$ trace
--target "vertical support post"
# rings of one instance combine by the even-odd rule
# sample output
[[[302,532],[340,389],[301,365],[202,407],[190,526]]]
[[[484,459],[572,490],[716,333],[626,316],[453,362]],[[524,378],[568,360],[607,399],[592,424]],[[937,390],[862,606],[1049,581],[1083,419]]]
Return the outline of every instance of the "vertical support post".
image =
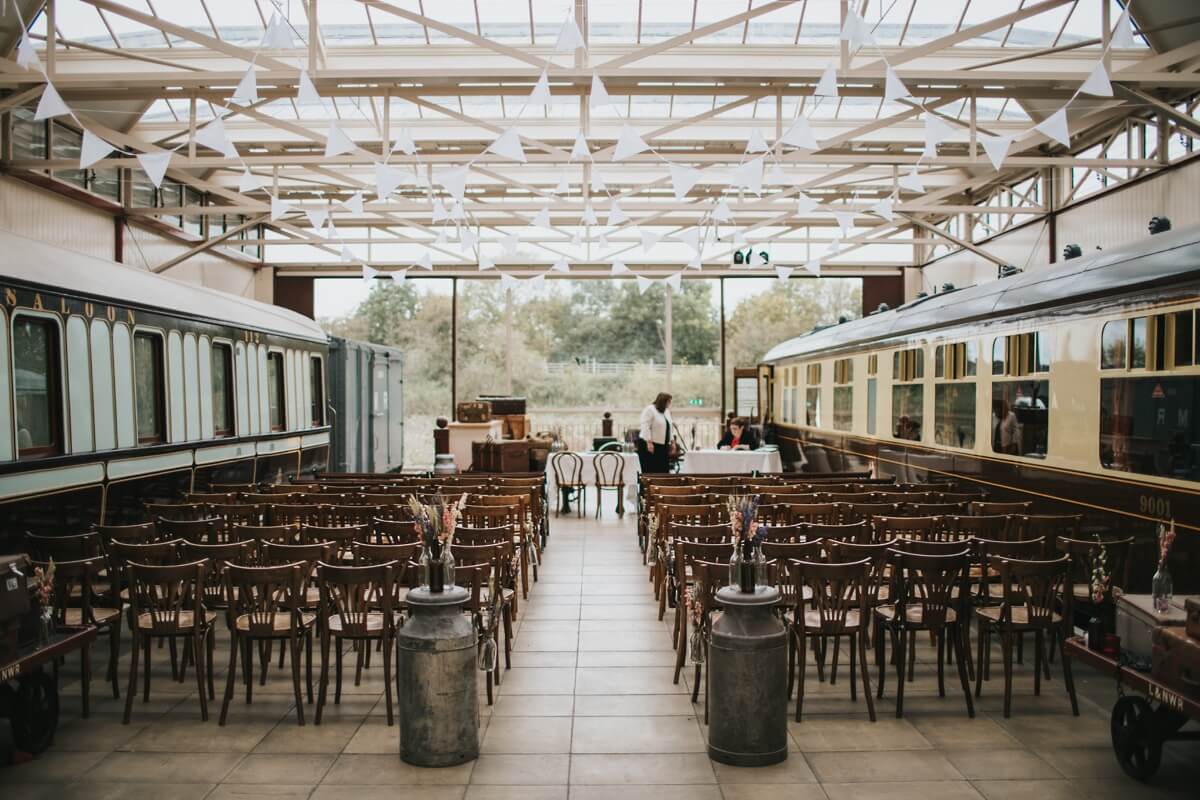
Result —
[[[451,420],[457,421],[456,413],[457,403],[457,368],[458,364],[457,351],[458,317],[458,277],[452,277],[451,334]]]
[[[505,391],[508,396],[512,396],[513,392],[512,334],[513,314],[513,294],[511,287],[505,289],[505,367],[506,387]]]
[[[47,78],[53,80],[56,76],[57,25],[56,20],[56,0],[47,0],[45,8],[47,29],[46,36]]]
[[[114,226],[113,259],[118,263],[124,263],[123,253],[124,249],[124,232],[126,221],[123,214],[119,214],[113,217]]]
[[[672,307],[673,299],[673,293],[669,286],[664,286],[665,303],[664,310],[664,347],[666,374],[666,391],[670,394],[672,383],[673,355],[673,311]]]
[[[720,370],[720,389],[721,407],[720,420],[725,420],[727,401],[727,376],[726,353],[726,319],[725,296],[725,277],[718,278],[719,284],[719,318],[720,340],[719,362]]]
[[[1046,216],[1048,248],[1048,263],[1053,264],[1057,262],[1057,213],[1061,194],[1060,173],[1053,167],[1046,167],[1043,173],[1044,195],[1044,203],[1047,208]]]
[[[195,137],[197,125],[197,98],[194,92],[190,96],[188,127],[189,132],[188,143],[188,157],[190,161],[196,158],[196,148]]]
[[[1098,0],[1101,7],[1101,34],[1104,68],[1107,73],[1111,74],[1111,54],[1110,45],[1112,30],[1112,25],[1110,4],[1109,0]]]
[[[843,39],[839,44],[840,59],[839,72],[843,73],[849,69],[850,63],[849,42]],[[840,12],[839,30],[844,30],[847,18],[848,4],[848,0],[840,0],[839,6]]]
[[[307,6],[308,26],[308,65],[307,70],[310,76],[314,76],[317,68],[320,36],[318,19],[317,0],[308,0]]]
[[[976,92],[972,90],[969,100],[969,151],[970,157],[973,161],[978,159],[977,146],[977,99]]]

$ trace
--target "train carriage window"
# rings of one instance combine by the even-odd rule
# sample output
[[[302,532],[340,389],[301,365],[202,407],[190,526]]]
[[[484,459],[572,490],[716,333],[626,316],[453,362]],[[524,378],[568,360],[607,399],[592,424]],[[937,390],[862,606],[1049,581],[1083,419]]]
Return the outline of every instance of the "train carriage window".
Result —
[[[1006,337],[997,337],[993,340],[992,359],[992,375],[1004,375],[1005,369],[1005,345]]]
[[[821,389],[818,387],[810,387],[806,389],[805,402],[805,425],[816,427],[821,427]]]
[[[310,415],[311,427],[319,427],[324,425],[324,413],[325,409],[322,359],[315,355],[311,357],[310,384],[310,398],[311,402]]]
[[[14,321],[12,346],[13,350],[14,390],[18,458],[50,456],[62,452],[62,407],[59,334],[57,324],[51,320],[19,315]]]
[[[1147,368],[1147,317],[1140,317],[1132,320],[1130,328],[1130,346],[1129,350],[1130,356],[1129,368]]]
[[[285,372],[282,352],[267,352],[266,367],[266,376],[269,426],[272,431],[284,431],[286,426],[285,417],[286,402],[285,381]]]
[[[892,390],[892,429],[894,438],[916,441],[920,441],[922,437],[923,403],[923,384],[896,384]]]
[[[163,344],[161,335],[147,332],[135,331],[134,340],[135,412],[138,445],[161,443],[165,441],[165,391],[163,357]]]
[[[1200,376],[1156,377],[1110,378],[1101,380],[1099,456],[1102,467],[1126,472],[1200,482],[1200,425],[1196,422],[1200,411]]]
[[[834,361],[833,417],[832,424],[835,430],[849,431],[852,427],[853,409],[853,361],[850,357]]]
[[[1048,438],[1048,422],[1050,406],[1049,393],[1049,380],[1021,380],[1015,381],[994,382],[992,386],[992,448],[994,452],[1027,457],[1044,458],[1047,452]]]
[[[1113,320],[1103,326],[1101,338],[1101,369],[1123,369],[1126,365],[1126,351],[1127,329],[1128,325],[1126,320]]]
[[[973,449],[975,443],[976,384],[972,383],[946,383],[935,386],[934,411],[935,412],[934,439],[937,444],[954,447]]]
[[[945,374],[945,345],[938,345],[935,349],[935,357],[934,378],[942,378]]]
[[[213,436],[218,437],[229,437],[234,435],[234,390],[232,349],[228,344],[213,343],[210,351],[211,367],[211,384],[213,427]]]
[[[874,436],[876,432],[877,402],[877,379],[872,377],[867,379],[867,433]]]
[[[1194,314],[1192,310],[1172,314],[1173,328],[1171,334],[1173,357],[1173,367],[1190,366],[1194,363],[1193,351],[1194,341]]]

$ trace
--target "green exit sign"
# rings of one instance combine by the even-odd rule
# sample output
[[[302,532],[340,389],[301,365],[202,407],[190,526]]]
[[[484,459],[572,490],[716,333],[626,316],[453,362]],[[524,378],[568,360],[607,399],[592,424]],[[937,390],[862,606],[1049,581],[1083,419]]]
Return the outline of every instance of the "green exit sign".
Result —
[[[704,402],[702,398],[692,398],[688,401],[690,406],[703,406]]]

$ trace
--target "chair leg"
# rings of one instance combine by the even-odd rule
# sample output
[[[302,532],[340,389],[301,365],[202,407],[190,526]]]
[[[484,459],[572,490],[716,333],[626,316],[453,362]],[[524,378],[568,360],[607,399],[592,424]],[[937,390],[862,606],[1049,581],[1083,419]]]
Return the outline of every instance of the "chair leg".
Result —
[[[110,624],[109,633],[109,643],[110,647],[108,676],[112,683],[113,699],[119,699],[119,680],[118,673],[120,649],[120,636],[121,618],[119,614]]]
[[[864,634],[867,629],[866,624],[860,628],[859,632],[855,637],[858,650],[862,676],[863,691],[868,707],[869,717],[872,722],[876,722],[876,713],[870,685],[869,670],[866,658],[866,644]]]
[[[392,666],[391,657],[393,649],[391,641],[384,641],[383,656],[383,665],[385,684],[385,700],[387,716],[387,723],[389,727],[394,725],[391,671]],[[382,638],[385,640],[389,638],[386,632]]]
[[[90,717],[90,691],[91,673],[90,644],[85,644],[81,649],[80,653],[81,665],[81,694],[82,718],[86,719]]]
[[[208,711],[207,707],[208,699],[206,679],[204,673],[205,653],[201,650],[204,646],[203,638],[206,634],[197,627],[196,632],[190,637],[195,667],[196,678],[199,695],[202,721],[208,721]]]
[[[130,721],[133,699],[137,689],[139,650],[142,643],[136,629],[131,632],[132,640],[132,648],[130,662],[129,681],[122,724],[128,724]]]
[[[1064,679],[1069,697],[1071,702],[1072,712],[1074,716],[1079,716],[1079,709],[1070,661],[1065,651],[1065,637],[1060,634],[1056,637],[1058,641]]]
[[[691,702],[694,704],[698,702],[699,695],[700,683],[702,677],[701,666],[700,662],[694,665],[694,675],[691,696]]]
[[[850,634],[850,651],[849,655],[850,661],[850,680],[851,698],[852,702],[857,702],[857,675],[856,671],[857,667],[857,649],[855,645],[856,634]]]
[[[916,637],[915,633],[906,637],[908,640],[908,653],[907,679],[910,683],[914,680],[915,670],[915,647]]]
[[[355,642],[356,659],[355,680],[354,685],[357,687],[361,685],[361,680],[364,663],[364,653],[370,651],[370,640],[361,642]]]
[[[146,636],[143,657],[143,703],[149,702],[151,675],[150,660],[151,654],[150,650],[151,638]]]
[[[215,642],[215,627],[209,627],[207,631],[206,640],[206,676],[210,701],[215,701],[214,668]]]
[[[678,606],[676,616],[677,624],[682,626],[682,630],[677,633],[675,645],[676,654],[674,674],[673,675],[673,684],[677,685],[680,679],[680,675],[685,662],[685,655],[688,644],[687,623],[686,616],[679,613],[679,608]]]
[[[335,692],[334,701],[335,705],[339,705],[342,691],[344,641],[340,638],[335,639],[335,668],[336,672],[335,679]]]
[[[807,633],[802,622],[797,626],[799,639],[797,646],[799,665],[799,670],[797,684],[797,694],[795,716],[796,722],[800,722],[802,718],[802,709],[805,690],[807,659]]]
[[[317,705],[313,723],[318,726],[321,724],[323,708],[327,698],[329,664],[330,658],[330,642],[331,636],[327,630],[322,633],[321,640],[321,664]]]
[[[906,680],[906,654],[915,632],[911,634],[903,627],[899,627],[898,632],[898,638],[896,666],[898,674],[898,680],[896,706],[896,718],[902,718],[903,712],[904,689]]]
[[[1039,629],[1034,634],[1034,696],[1040,696],[1042,675],[1043,657],[1043,644],[1044,636],[1043,631]]]
[[[875,641],[877,672],[877,678],[876,697],[881,699],[883,695],[885,683],[886,655],[885,650],[885,640],[887,632],[881,623],[877,623],[874,637]]]
[[[310,704],[314,702],[313,691],[313,666],[312,668],[313,642],[314,632],[313,628],[308,628],[305,633],[305,662],[306,680],[307,700]]]
[[[978,639],[977,643],[978,665],[975,675],[975,697],[981,697],[981,689],[985,671],[984,667],[985,651],[985,642],[989,642],[990,638],[990,625],[985,622],[980,617],[979,624],[979,629],[977,635]]]
[[[1005,688],[1004,693],[1004,717],[1009,718],[1011,711],[1011,701],[1013,666],[1013,634],[1007,626],[1002,626],[1000,631],[1003,654]]]
[[[964,658],[966,647],[963,642],[961,637],[956,633],[951,640],[952,644],[958,651],[956,660],[964,696],[968,709],[969,718],[975,718],[975,710],[969,684],[969,677],[967,672]]]
[[[829,682],[831,686],[835,685],[839,659],[840,643],[840,635],[835,635],[834,639]],[[822,640],[827,642],[827,639]]]
[[[504,646],[505,670],[511,669],[511,641],[513,636],[511,605],[503,605]]]
[[[220,727],[225,725],[228,711],[234,692],[234,683],[236,679],[238,654],[240,645],[236,632],[231,630],[230,649],[230,662],[227,674],[226,686],[218,723]]]
[[[945,697],[945,692],[944,669],[946,657],[946,651],[945,628],[937,632],[936,636],[937,662],[938,688],[940,697]]]
[[[298,724],[301,726],[305,725],[300,679],[299,641],[294,633],[289,638],[289,653],[291,664],[295,704]]]
[[[254,645],[253,640],[247,637],[243,642],[242,665],[243,679],[245,686],[245,703],[248,705],[252,703],[252,699],[254,680]]]

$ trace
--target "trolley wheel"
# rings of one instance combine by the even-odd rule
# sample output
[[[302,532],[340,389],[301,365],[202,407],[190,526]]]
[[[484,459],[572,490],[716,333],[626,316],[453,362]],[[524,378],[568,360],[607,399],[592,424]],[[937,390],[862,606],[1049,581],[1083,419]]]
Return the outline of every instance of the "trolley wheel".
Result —
[[[35,754],[45,751],[52,742],[57,729],[59,709],[59,700],[56,682],[52,676],[40,671],[20,678],[11,710],[11,724],[14,743],[18,749]]]
[[[1127,695],[1118,699],[1113,708],[1111,720],[1111,734],[1114,751],[1120,765],[1128,775],[1140,781],[1145,781],[1155,774],[1161,763],[1162,743],[1157,731],[1150,704],[1142,697]]]

